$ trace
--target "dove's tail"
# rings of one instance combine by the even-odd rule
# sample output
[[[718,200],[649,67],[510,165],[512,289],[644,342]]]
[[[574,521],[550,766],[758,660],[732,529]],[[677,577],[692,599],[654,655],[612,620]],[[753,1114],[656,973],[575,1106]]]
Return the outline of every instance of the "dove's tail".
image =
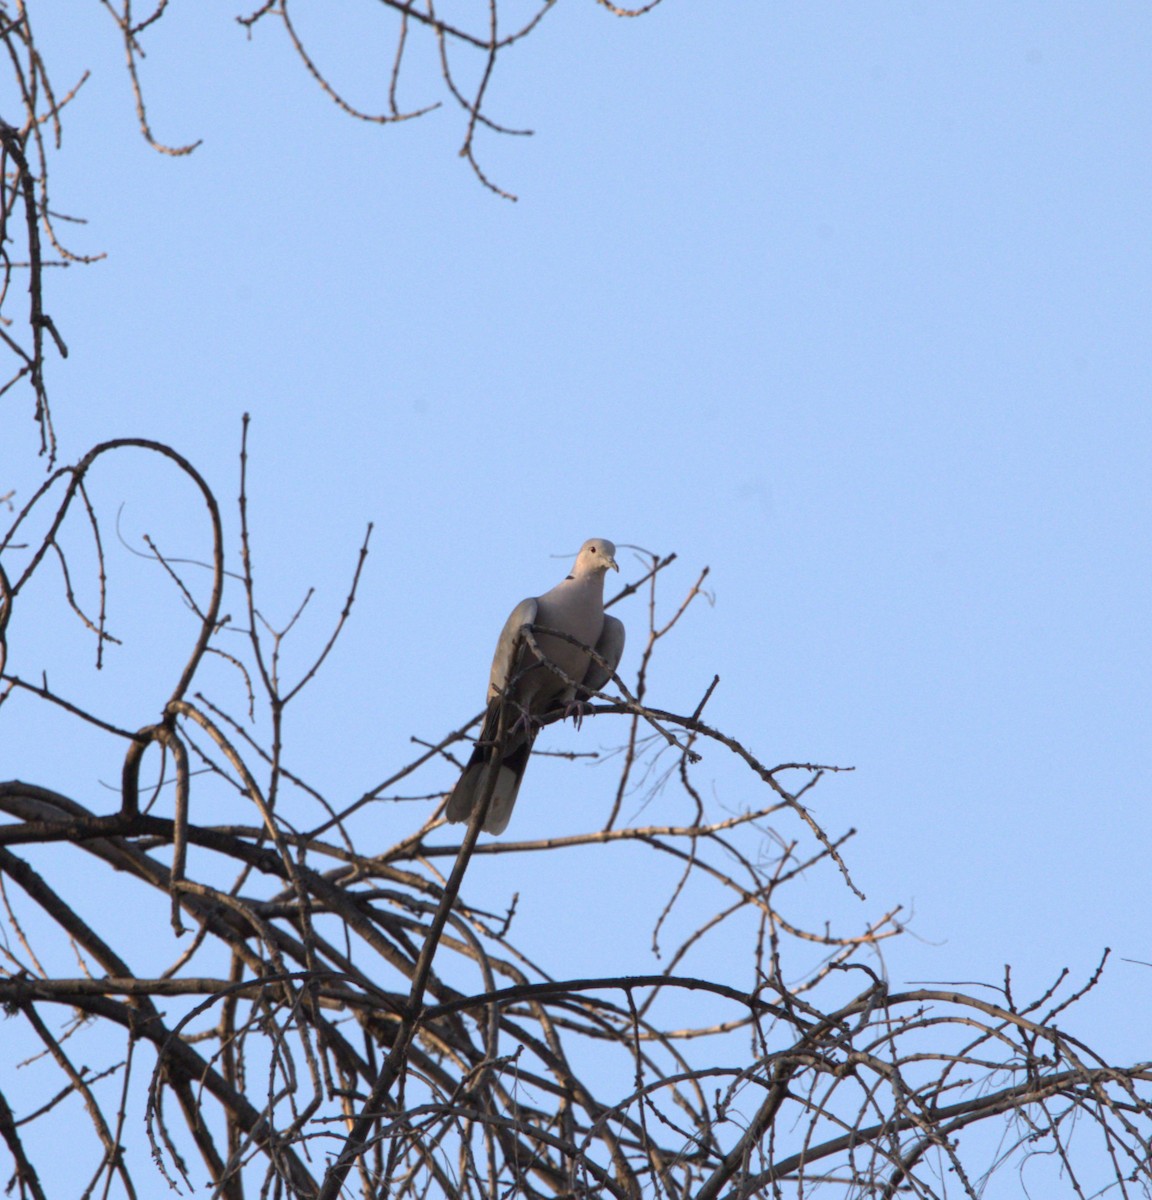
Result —
[[[531,740],[524,739],[493,764],[489,764],[490,746],[478,743],[449,799],[446,815],[449,822],[460,823],[468,821],[476,804],[482,799],[491,777],[492,768],[496,770],[496,780],[484,826],[485,832],[499,835],[507,827],[517,796],[531,750]]]

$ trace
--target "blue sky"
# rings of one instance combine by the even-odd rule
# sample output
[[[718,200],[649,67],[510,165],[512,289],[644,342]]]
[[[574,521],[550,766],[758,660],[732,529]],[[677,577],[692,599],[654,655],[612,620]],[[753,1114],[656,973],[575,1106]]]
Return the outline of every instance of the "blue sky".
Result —
[[[884,950],[892,980],[1000,980],[1005,962],[1037,993],[1065,966],[1086,978],[1106,945],[1117,957],[1079,1032],[1116,1058],[1148,1058],[1144,1020],[1152,984],[1149,943],[1152,406],[1152,11],[1145,5],[677,4],[670,0],[641,21],[618,21],[593,4],[562,3],[498,68],[489,111],[535,137],[481,139],[482,165],[518,202],[486,193],[456,155],[463,124],[451,109],[385,129],[349,121],[311,84],[271,25],[247,40],[225,10],[179,5],[156,27],[143,73],[158,138],[204,143],[185,160],[156,156],[138,137],[112,25],[102,11],[32,13],[59,89],[91,65],[53,166],[56,207],[87,218],[72,248],[109,254],[101,264],[54,278],[47,304],[73,353],[50,374],[65,461],[108,436],[167,440],[199,466],[227,504],[235,496],[241,412],[252,413],[250,491],[268,617],[284,621],[312,584],[319,593],[288,657],[302,663],[339,609],[366,521],[374,521],[373,550],[348,634],[289,724],[301,760],[331,794],[358,795],[403,758],[411,735],[434,739],[480,708],[494,638],[513,604],[552,585],[589,535],[680,554],[664,599],[671,606],[707,564],[715,602],[693,610],[650,681],[653,704],[690,712],[714,673],[722,677],[708,713],[764,759],[854,765],[818,787],[812,809],[830,833],[859,829],[846,855],[868,902],[849,900],[830,873],[803,885],[803,904],[856,924],[904,903],[914,934]],[[140,725],[155,716],[125,699],[181,659],[176,596],[137,611],[113,595],[134,637],[97,681],[77,660],[85,640],[63,621],[24,633],[27,656],[59,655],[54,676]],[[518,889],[529,929],[573,936],[627,904],[660,905],[629,877],[507,877],[498,858],[474,875],[497,909]],[[592,827],[608,809],[595,775],[555,761],[532,765],[509,833],[529,837]],[[144,463],[99,485],[129,540],[160,528],[171,554],[204,553],[204,523],[175,512],[173,487]],[[0,772],[74,789],[119,773],[103,749],[58,756],[31,705],[3,712],[25,738],[0,740]],[[359,104],[380,105],[387,58],[374,9],[321,32],[318,53]],[[30,402],[8,394],[0,468],[27,494]],[[759,799],[714,751],[697,776],[720,810]],[[625,970],[627,954],[607,939],[574,952]],[[414,72],[405,102],[440,99],[435,75]],[[112,581],[153,578],[121,552]],[[579,741],[611,745],[613,730],[591,721]],[[634,599],[619,614],[638,635],[645,613]],[[654,797],[644,820],[679,820]],[[379,844],[401,836],[404,809]]]

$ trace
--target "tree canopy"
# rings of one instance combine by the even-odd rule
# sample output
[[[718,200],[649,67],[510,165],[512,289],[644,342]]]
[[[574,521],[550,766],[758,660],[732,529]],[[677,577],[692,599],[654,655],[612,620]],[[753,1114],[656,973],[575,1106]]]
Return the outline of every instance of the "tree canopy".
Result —
[[[907,931],[898,906],[844,920],[841,899],[864,900],[851,868],[851,831],[826,828],[811,804],[849,764],[765,760],[709,718],[716,676],[685,711],[671,711],[650,682],[688,615],[710,600],[708,567],[644,548],[609,606],[631,600],[632,667],[596,698],[591,722],[611,747],[558,752],[586,772],[598,814],[579,835],[483,839],[483,803],[466,829],[444,825],[443,804],[479,716],[430,736],[379,777],[361,760],[357,794],[330,794],[295,767],[293,707],[321,676],[355,612],[377,536],[367,527],[325,634],[304,650],[300,620],[313,594],[276,624],[250,516],[254,488],[247,416],[238,439],[234,505],[179,448],[145,437],[113,436],[61,466],[46,364],[68,341],[51,316],[49,265],[87,260],[69,251],[48,182],[51,150],[80,85],[57,91],[25,6],[3,13],[10,88],[21,106],[0,129],[4,153],[4,340],[12,365],[0,419],[10,431],[33,404],[44,480],[32,494],[6,495],[10,519],[0,541],[0,738],[8,706],[39,705],[61,738],[85,739],[121,766],[113,787],[66,795],[51,784],[43,746],[9,747],[0,793],[0,899],[4,907],[0,994],[15,1056],[0,1078],[0,1126],[8,1194],[40,1200],[58,1188],[62,1145],[85,1196],[146,1195],[161,1187],[221,1196],[616,1197],[975,1196],[1037,1159],[1055,1165],[1043,1178],[1069,1195],[1152,1192],[1152,1063],[1112,1063],[1075,1035],[1076,1006],[1103,976],[1057,973],[1041,993],[1021,995],[1009,969],[993,984],[893,988],[885,974],[883,947]],[[446,10],[382,0],[394,22],[384,110],[370,113],[349,101],[283,0],[245,14],[242,24],[279,22],[305,70],[348,116],[388,125],[451,103],[462,113],[461,153],[484,189],[509,195],[484,169],[478,133],[515,133],[487,115],[486,90],[503,54],[536,33],[553,5],[491,5],[467,26]],[[202,554],[147,539],[142,572],[125,585],[142,610],[175,599],[161,635],[180,663],[159,662],[148,689],[99,704],[58,687],[32,653],[47,621],[83,631],[93,673],[136,631],[109,622],[111,558],[126,554],[116,510],[117,483],[144,463],[201,531]],[[611,938],[652,947],[632,970],[573,975],[571,946],[525,947],[515,904],[492,912],[470,884],[479,863],[516,864],[541,857],[589,891],[609,871],[660,882],[661,904],[620,912]],[[140,71],[144,44],[168,6],[142,16],[112,5],[145,140],[160,152],[180,154],[153,132]],[[701,754],[730,758],[740,783],[716,797],[700,768]],[[417,54],[432,55],[417,83],[443,93],[406,108],[398,97]],[[662,795],[675,819],[638,819],[627,800],[638,793]],[[719,946],[723,968],[698,969],[701,948]]]

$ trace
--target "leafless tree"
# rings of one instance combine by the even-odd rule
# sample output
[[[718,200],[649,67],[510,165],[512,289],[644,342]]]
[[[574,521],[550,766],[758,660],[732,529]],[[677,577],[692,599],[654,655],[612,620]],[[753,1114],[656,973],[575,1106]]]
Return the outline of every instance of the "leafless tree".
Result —
[[[1147,1194],[1152,1183],[1152,1065],[1112,1066],[1057,1024],[1100,974],[1077,987],[1061,975],[1041,996],[1020,1000],[1007,973],[999,988],[890,990],[879,970],[878,944],[902,931],[897,911],[847,931],[808,927],[791,912],[793,884],[827,866],[851,890],[843,837],[829,837],[805,807],[806,795],[831,768],[794,762],[769,767],[704,719],[711,687],[690,714],[669,713],[651,705],[645,685],[654,654],[702,592],[706,571],[668,611],[658,593],[676,558],[655,556],[622,593],[647,596],[648,630],[636,674],[592,710],[620,727],[616,782],[602,827],[563,840],[478,842],[482,805],[459,843],[446,835],[437,798],[452,782],[472,720],[421,747],[418,754],[356,798],[327,797],[293,770],[282,730],[285,710],[316,676],[352,610],[369,541],[366,536],[332,635],[293,683],[279,668],[284,636],[262,621],[247,520],[246,451],[241,454],[240,562],[226,563],[217,498],[191,464],[161,444],[121,439],[54,473],[16,513],[3,543],[1,632],[40,573],[56,570],[72,612],[104,647],[104,517],[90,500],[90,477],[139,451],[164,458],[199,489],[213,552],[205,565],[177,563],[152,544],[156,571],[187,604],[189,656],[152,724],[125,729],[35,679],[4,673],[6,699],[53,705],[123,746],[120,796],[103,812],[33,782],[0,783],[0,880],[7,925],[0,1002],[41,1044],[42,1056],[0,1086],[0,1127],[17,1196],[44,1196],[29,1135],[53,1124],[81,1159],[80,1111],[88,1130],[89,1195],[142,1194],[137,1143],[146,1137],[156,1166],[175,1186],[199,1186],[198,1154],[215,1195],[743,1197],[806,1194],[819,1184],[839,1195],[980,1195],[988,1172],[1039,1154],[1058,1159],[1069,1194],[1086,1195],[1107,1180],[1124,1194]],[[515,945],[513,915],[484,912],[468,899],[466,871],[479,855],[549,855],[580,847],[591,879],[621,843],[651,878],[669,861],[679,874],[651,936],[666,944],[661,969],[605,978],[568,978],[559,961],[535,964]],[[172,928],[170,956],[158,963],[112,920],[101,923],[63,898],[79,855],[101,868],[111,894]],[[763,799],[718,820],[694,782],[699,749],[735,756]],[[658,826],[621,822],[622,800],[637,787],[681,791],[687,820]],[[197,686],[209,655],[229,663],[251,696],[249,711],[233,712]],[[94,602],[82,607],[63,546],[74,521],[92,542]],[[701,944],[722,936],[732,968],[717,978],[684,970]],[[973,1164],[964,1152],[971,1129],[997,1124],[1002,1145],[992,1163]],[[383,853],[366,853],[357,821],[369,811],[396,839]],[[197,820],[214,792],[231,795],[235,824]],[[246,647],[239,651],[221,603],[229,588]],[[413,797],[428,798],[429,820],[407,823]]]
[[[651,665],[705,594],[706,570],[683,577],[676,555],[640,554],[636,576],[612,602],[638,594],[646,601],[647,627],[634,677],[616,678],[592,709],[618,748],[595,778],[602,819],[584,834],[541,841],[479,840],[484,803],[458,839],[439,816],[476,718],[421,742],[411,758],[353,796],[327,794],[296,767],[284,714],[319,674],[352,614],[371,540],[367,531],[330,634],[291,680],[281,655],[300,614],[278,628],[264,618],[249,522],[246,424],[239,466],[238,558],[226,554],[220,503],[205,478],[172,447],[141,439],[111,440],[47,474],[38,491],[14,504],[0,544],[0,728],[18,705],[42,705],[117,752],[122,774],[106,804],[18,778],[0,782],[0,995],[12,1044],[37,1048],[0,1072],[0,1134],[8,1195],[40,1199],[63,1146],[89,1197],[155,1195],[159,1181],[224,1197],[649,1197],[674,1200],[805,1195],[979,1197],[994,1176],[1050,1160],[1046,1194],[1152,1194],[1152,1063],[1111,1064],[1065,1029],[1078,1001],[1101,979],[1059,976],[1038,996],[1018,997],[1009,971],[996,986],[889,988],[880,947],[904,931],[898,909],[843,926],[802,916],[813,887],[858,896],[845,851],[853,832],[827,833],[807,807],[812,788],[840,768],[797,761],[768,765],[705,718],[715,681],[688,713],[666,712],[649,693]],[[92,642],[95,666],[117,641],[107,622],[111,521],[93,481],[112,480],[143,454],[191,486],[209,550],[196,562],[149,540],[154,590],[171,589],[187,614],[167,632],[189,649],[158,699],[131,697],[144,723],[130,726],[7,658],[43,616],[36,598],[53,589]],[[621,911],[621,929],[645,928],[658,951],[629,973],[573,978],[562,946],[537,963],[518,936],[518,914],[486,912],[470,891],[468,871],[486,856],[575,855],[591,883],[626,853],[629,871],[671,880],[660,912]],[[7,285],[19,266],[33,282],[25,338],[6,341],[36,393],[43,450],[53,452],[43,381],[44,333],[59,341],[41,300],[41,236],[51,223],[41,140],[68,98],[53,99],[22,8],[4,12],[7,46],[25,83],[24,126],[4,126],[4,214],[27,238],[26,260],[5,259]],[[400,21],[399,65],[410,27],[429,29],[438,47],[469,44],[433,10],[384,0]],[[745,779],[738,794],[705,800],[698,759],[733,761]],[[467,146],[482,121],[483,88],[460,94],[446,57],[442,78],[468,117]],[[163,4],[141,22],[116,8],[129,59]],[[650,792],[676,820],[644,825],[626,815]],[[71,899],[75,879],[97,880],[104,904],[91,910]],[[701,972],[702,950],[720,941],[726,966]],[[294,37],[285,4],[258,9],[248,20],[281,19]],[[493,32],[478,48],[489,70],[502,43]],[[520,23],[523,37],[549,6]]]

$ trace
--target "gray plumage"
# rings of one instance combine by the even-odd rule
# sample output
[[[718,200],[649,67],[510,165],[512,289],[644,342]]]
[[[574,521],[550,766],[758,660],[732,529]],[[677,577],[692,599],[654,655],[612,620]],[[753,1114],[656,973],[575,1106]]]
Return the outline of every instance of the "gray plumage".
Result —
[[[497,835],[506,829],[538,729],[537,721],[550,711],[583,701],[606,684],[620,661],[626,639],[623,623],[603,612],[604,579],[608,569],[617,570],[614,545],[605,539],[590,539],[581,547],[571,574],[544,595],[522,601],[508,618],[498,640],[490,674],[487,710],[477,745],[449,799],[446,814],[450,822],[467,822],[490,777],[490,748],[498,733],[502,703],[507,705],[504,720],[506,735],[502,756],[493,765],[498,775],[483,829]],[[596,650],[611,668],[607,670],[579,646],[546,634],[533,635],[541,651],[576,687],[571,686],[539,661],[519,633],[525,624],[557,630]]]

